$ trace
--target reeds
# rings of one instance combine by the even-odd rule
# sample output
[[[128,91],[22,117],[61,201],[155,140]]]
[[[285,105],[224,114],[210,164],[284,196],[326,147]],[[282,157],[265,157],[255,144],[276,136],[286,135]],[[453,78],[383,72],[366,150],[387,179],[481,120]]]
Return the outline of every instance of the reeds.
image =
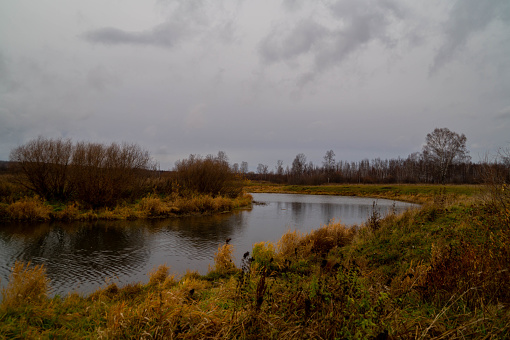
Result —
[[[45,273],[45,269],[43,265],[32,266],[30,262],[25,264],[17,261],[12,268],[7,287],[2,290],[2,301],[0,308],[4,310],[9,309],[14,309],[26,305],[39,303],[46,297],[48,286],[48,280]]]
[[[222,245],[219,245],[218,250],[215,254],[214,259],[214,267],[208,269],[210,272],[214,272],[220,275],[225,275],[230,273],[230,274],[236,271],[236,267],[234,262],[233,253],[233,245],[226,243]]]

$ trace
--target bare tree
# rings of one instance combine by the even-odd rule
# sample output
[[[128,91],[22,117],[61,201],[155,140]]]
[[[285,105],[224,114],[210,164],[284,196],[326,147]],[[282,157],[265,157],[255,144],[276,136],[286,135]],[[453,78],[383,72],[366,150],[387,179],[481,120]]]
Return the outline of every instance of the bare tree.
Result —
[[[46,199],[64,201],[71,199],[76,199],[95,207],[114,204],[120,199],[135,195],[141,192],[142,186],[155,168],[155,164],[148,153],[135,144],[113,144],[109,146],[95,143],[80,143],[74,144],[68,139],[49,139],[40,137],[12,150],[10,157],[17,175],[18,181],[37,194]]]
[[[232,171],[235,173],[239,173],[240,171],[239,165],[238,163],[234,163],[232,166]]]
[[[304,173],[306,165],[306,157],[303,153],[299,153],[295,158],[293,161],[291,171],[293,175],[300,176]]]
[[[113,143],[108,146],[102,144],[81,142],[76,144],[73,156],[73,164],[72,179],[75,184],[77,197],[83,202],[93,207],[112,206],[120,200],[140,193],[145,182],[156,167],[156,163],[152,161],[149,153],[136,144],[121,144]]]
[[[283,161],[282,160],[278,160],[277,162],[276,169],[276,174],[279,175],[283,175],[284,171],[283,165]]]
[[[247,174],[248,172],[248,163],[246,161],[242,161],[241,163],[240,172],[243,174]]]
[[[17,181],[28,189],[33,191],[40,196],[49,200],[66,200],[73,190],[73,186],[69,177],[71,159],[73,152],[73,147],[72,142],[68,139],[49,139],[40,137],[12,150],[10,154],[10,161],[14,164],[14,169],[17,174]]]
[[[446,128],[437,128],[431,133],[427,134],[426,139],[426,143],[423,147],[423,156],[426,162],[430,164],[433,167],[436,180],[441,183],[445,183],[450,166],[456,163],[466,161],[470,159],[469,152],[466,147],[466,143],[467,137],[463,134],[460,135]]]
[[[264,179],[266,179],[268,171],[268,165],[263,164],[259,163],[257,167],[257,172],[261,175],[263,175]]]
[[[324,159],[323,163],[324,169],[328,172],[334,170],[335,166],[335,154],[333,150],[328,150],[323,158]]]
[[[335,165],[335,154],[332,150],[328,150],[330,151],[327,151],[324,157],[323,166],[325,171],[327,175],[327,180],[329,184],[330,181],[330,174],[334,171]]]

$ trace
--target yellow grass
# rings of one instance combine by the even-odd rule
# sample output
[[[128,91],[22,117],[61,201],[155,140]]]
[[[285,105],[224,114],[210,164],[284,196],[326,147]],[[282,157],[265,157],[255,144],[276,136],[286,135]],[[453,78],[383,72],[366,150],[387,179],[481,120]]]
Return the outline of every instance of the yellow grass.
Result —
[[[26,197],[16,202],[11,204],[7,208],[7,212],[10,217],[15,220],[31,221],[40,220],[49,220],[50,218],[51,207],[45,205],[43,201],[38,197]]]
[[[0,308],[4,309],[15,308],[24,305],[41,302],[46,297],[48,285],[48,280],[45,274],[45,269],[43,265],[31,266],[30,262],[25,264],[17,261],[11,269],[11,273],[7,287],[2,290],[2,302]]]

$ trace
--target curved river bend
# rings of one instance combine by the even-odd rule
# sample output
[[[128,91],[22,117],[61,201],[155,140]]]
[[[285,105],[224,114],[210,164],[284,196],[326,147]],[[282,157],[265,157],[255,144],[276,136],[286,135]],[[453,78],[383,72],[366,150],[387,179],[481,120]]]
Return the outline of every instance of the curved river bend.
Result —
[[[161,264],[169,265],[171,273],[181,275],[188,269],[204,274],[213,263],[214,254],[222,243],[229,237],[235,248],[235,256],[238,266],[244,252],[249,251],[254,243],[265,241],[277,242],[288,229],[308,232],[334,220],[348,225],[359,224],[366,220],[372,211],[374,200],[382,216],[394,208],[398,213],[415,205],[412,204],[380,199],[335,196],[284,194],[253,194],[254,202],[253,209],[224,214],[159,220],[127,221],[113,221],[30,224],[6,224],[0,226],[0,287],[6,287],[11,268],[16,260],[45,265],[50,282],[51,294],[64,295],[71,291],[87,294],[104,285],[107,280],[122,284],[148,281],[147,273]]]

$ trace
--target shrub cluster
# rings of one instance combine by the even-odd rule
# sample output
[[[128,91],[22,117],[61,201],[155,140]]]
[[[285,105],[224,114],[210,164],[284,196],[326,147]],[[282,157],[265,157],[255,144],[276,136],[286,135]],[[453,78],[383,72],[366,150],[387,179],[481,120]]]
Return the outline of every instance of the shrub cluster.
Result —
[[[119,200],[135,196],[142,191],[144,182],[150,177],[155,167],[149,153],[136,144],[121,144],[113,143],[109,145],[85,142],[73,143],[68,139],[49,139],[40,137],[10,151],[10,159],[17,182],[46,200],[67,201],[76,199],[92,207],[111,206],[115,205]]]
[[[178,185],[191,193],[206,194],[214,197],[219,196],[224,196],[232,198],[238,197],[243,191],[243,185],[242,178],[230,168],[228,161],[221,157],[221,151],[218,157],[210,155],[204,158],[198,155],[190,155],[188,159],[178,161],[175,165],[175,174]]]

